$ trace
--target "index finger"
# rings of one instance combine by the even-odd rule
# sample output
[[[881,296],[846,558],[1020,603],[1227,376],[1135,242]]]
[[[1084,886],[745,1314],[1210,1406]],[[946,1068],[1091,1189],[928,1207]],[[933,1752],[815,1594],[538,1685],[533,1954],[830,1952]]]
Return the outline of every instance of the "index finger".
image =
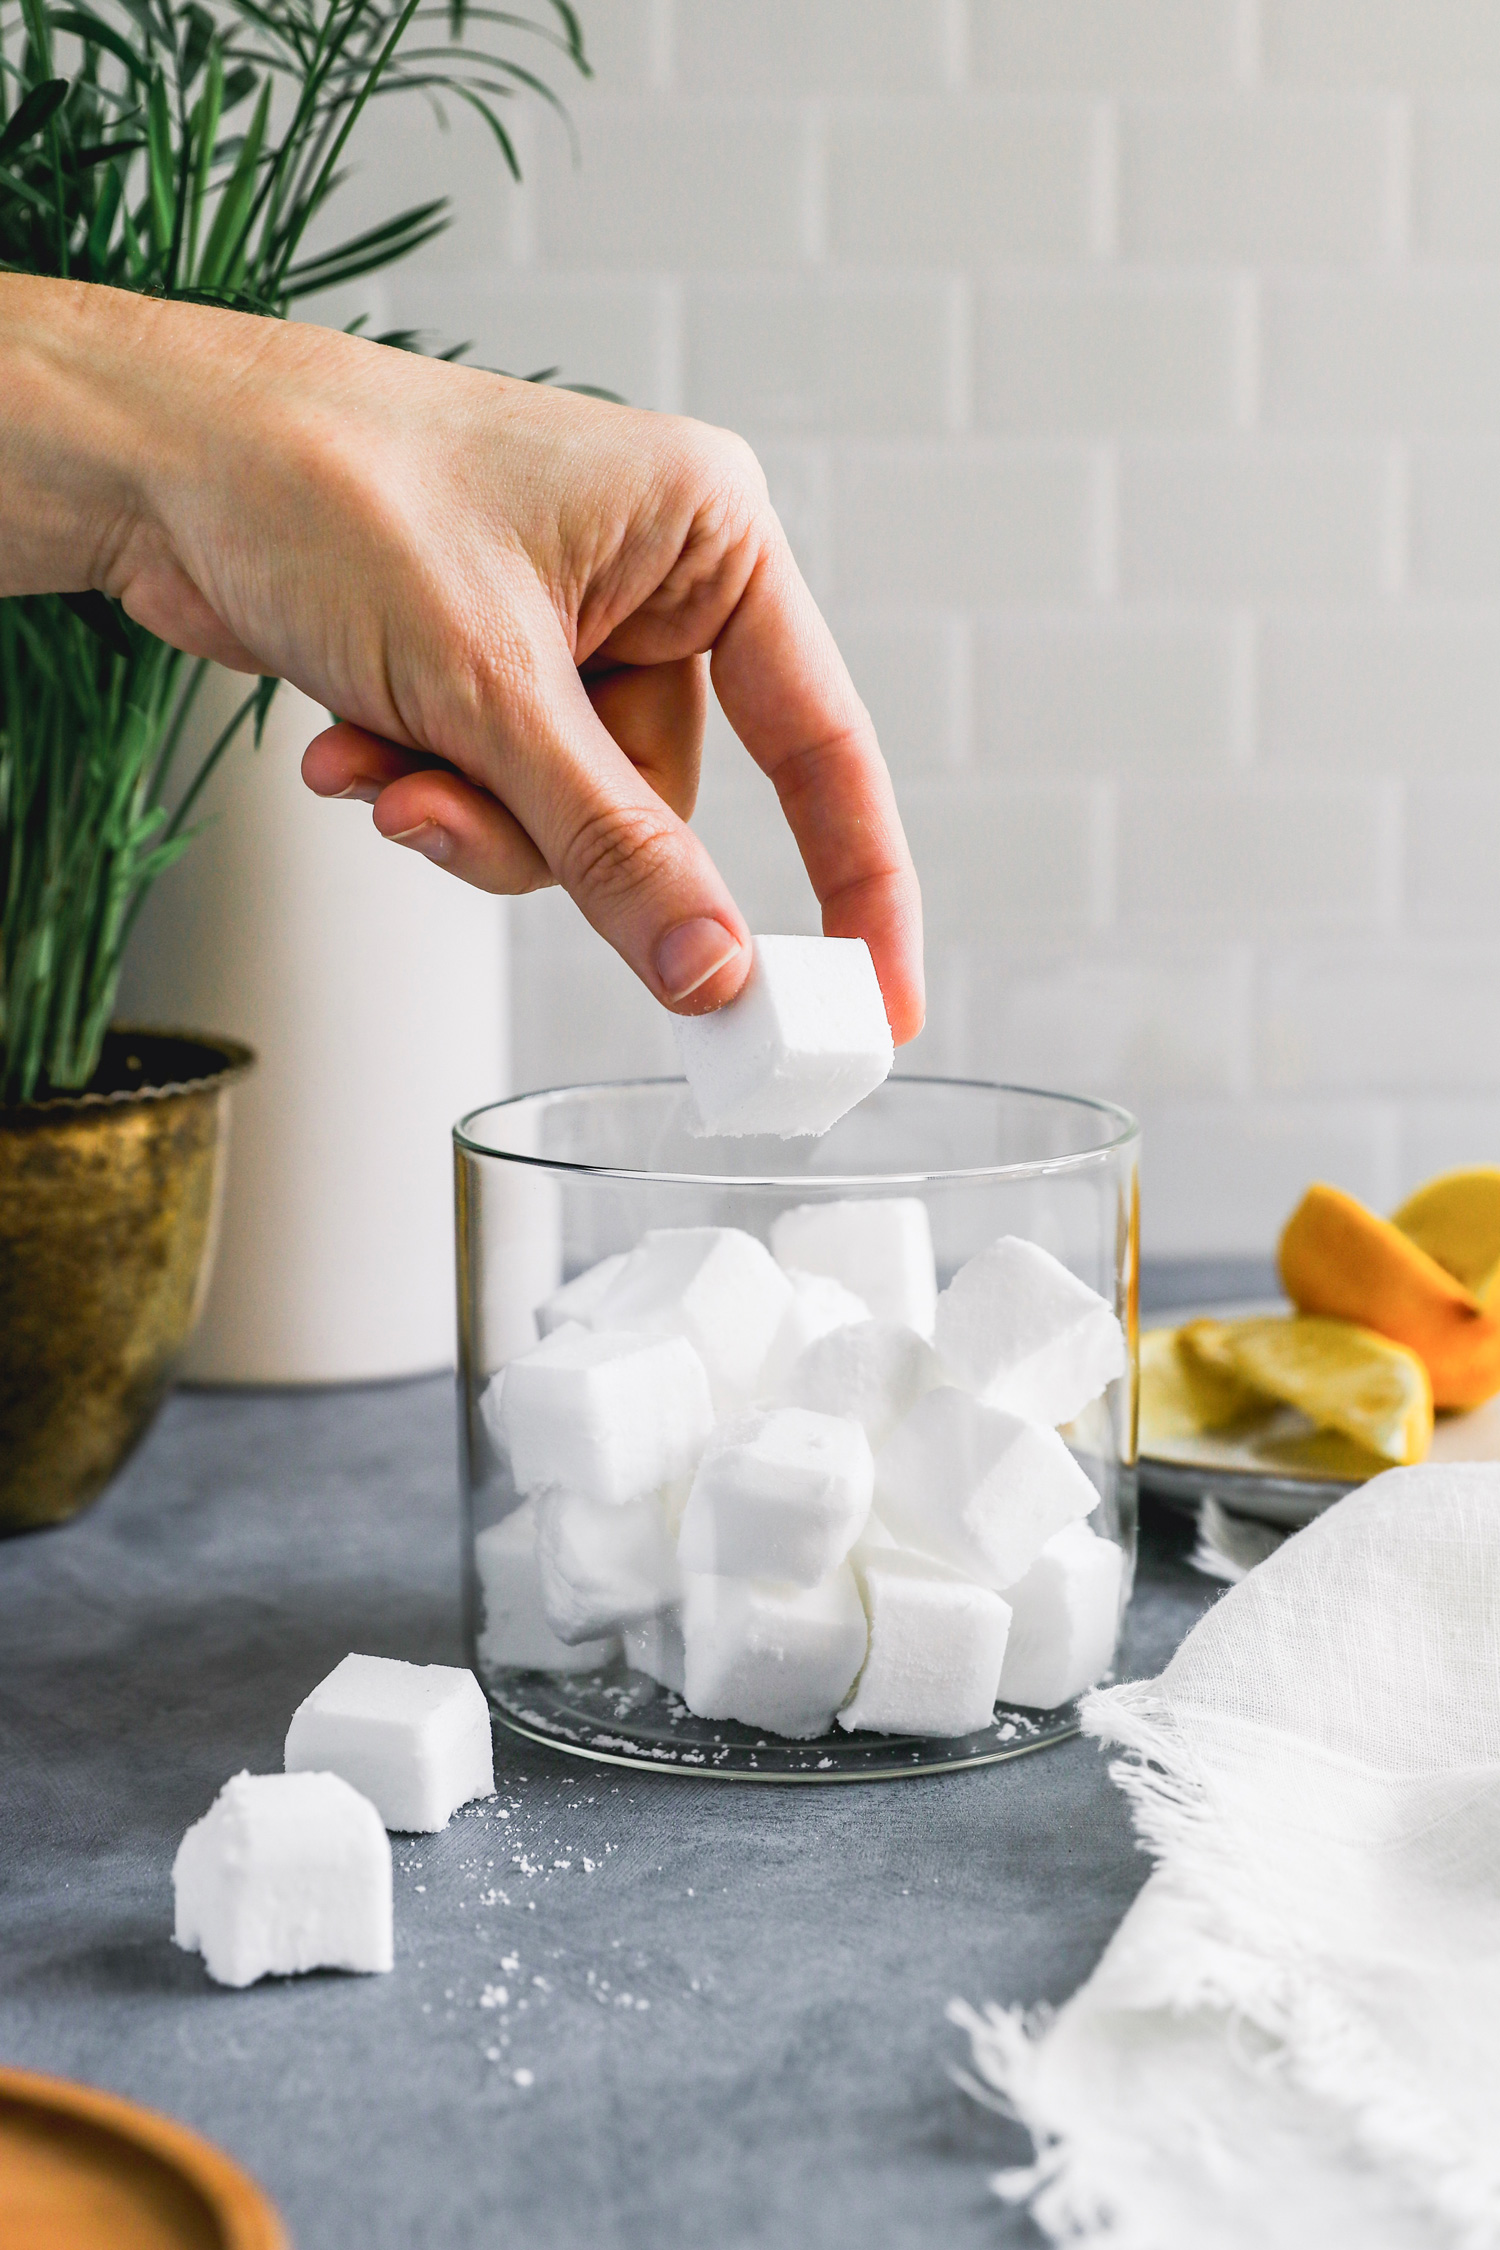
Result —
[[[716,695],[734,731],[774,785],[822,910],[824,935],[864,938],[870,948],[895,1040],[904,1044],[921,1030],[925,1012],[920,888],[872,723],[783,537],[763,548],[736,607],[714,642],[710,668]]]

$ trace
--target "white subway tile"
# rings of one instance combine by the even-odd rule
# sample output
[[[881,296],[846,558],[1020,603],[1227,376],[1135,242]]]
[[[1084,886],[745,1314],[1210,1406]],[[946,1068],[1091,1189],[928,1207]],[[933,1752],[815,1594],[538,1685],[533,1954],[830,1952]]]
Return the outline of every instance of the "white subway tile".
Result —
[[[864,92],[904,94],[943,84],[948,41],[943,0],[791,0],[676,0],[675,45],[678,81],[689,92],[839,95]]]
[[[980,621],[976,634],[974,706],[977,755],[986,763],[1040,775],[1057,772],[1199,775],[1229,761],[1235,750],[1236,627],[1229,617],[1112,611],[1047,617],[1016,610]]]
[[[969,1069],[1015,1083],[1055,1087],[1123,1102],[1132,1107],[1145,1100],[1235,1094],[1247,1084],[1251,1027],[1249,954],[1242,947],[1183,955],[1077,949],[1040,957],[981,942],[971,949],[968,973]]]
[[[901,800],[903,821],[922,884],[926,930],[934,941],[963,941],[999,934],[1009,938],[1089,931],[1099,928],[1108,898],[1110,842],[1109,803],[1105,792],[1085,784],[999,786],[964,777],[948,783],[924,782],[907,785]]]
[[[784,440],[758,444],[756,453],[766,477],[770,501],[785,531],[794,556],[814,596],[820,603],[826,599],[830,575],[831,511],[829,464],[825,450],[817,444]]]
[[[1081,598],[1093,591],[1097,481],[1093,461],[1082,449],[955,446],[852,446],[836,448],[832,464],[832,581],[840,600],[901,599],[963,603]]]
[[[1388,179],[1394,145],[1384,104],[1314,98],[1252,96],[1229,101],[1127,100],[1120,114],[1120,245],[1126,257],[1214,261],[1335,262],[1374,260],[1387,250]]]
[[[1237,55],[1237,0],[973,0],[971,43],[974,71],[981,82],[1002,89],[1073,87],[1110,91],[1158,87],[1226,85],[1233,82]]]
[[[1488,599],[1500,595],[1500,444],[1435,443],[1414,446],[1411,456],[1411,581],[1419,591],[1455,597]]]
[[[518,1090],[588,1080],[677,1072],[669,1016],[608,944],[588,927],[564,892],[552,891],[515,901],[512,908],[512,994],[513,1082]]]
[[[1382,1094],[1424,1096],[1480,1093],[1494,1088],[1500,1073],[1500,948],[1406,943],[1274,957],[1263,966],[1258,989],[1258,1084],[1267,1092],[1279,1094]]]
[[[1385,563],[1387,494],[1382,457],[1374,447],[1330,443],[1316,446],[1272,442],[1141,444],[1124,447],[1120,467],[1120,583],[1126,594],[1171,595],[1197,600],[1374,594],[1382,587]]]
[[[1476,932],[1500,936],[1500,779],[1472,782],[1431,782],[1412,787],[1407,800],[1405,885],[1408,914],[1413,925],[1423,933]],[[1500,1087],[1500,1047],[1492,1046],[1488,1061],[1490,1080]],[[1487,762],[1493,775],[1496,760]]]
[[[1500,256],[1500,101],[1490,98],[1420,102],[1413,116],[1413,247],[1420,256],[1493,265]]]
[[[1262,53],[1265,72],[1270,79],[1327,87],[1391,86],[1395,88],[1500,84],[1500,15],[1489,0],[1263,0]]]
[[[1500,276],[1496,275],[1415,274],[1399,278],[1358,280],[1338,277],[1267,285],[1263,311],[1263,401],[1267,424],[1287,429],[1449,434],[1500,429]]]
[[[555,134],[540,137],[534,171],[535,236],[545,266],[592,270],[749,270],[798,265],[803,255],[807,149],[803,117],[791,104],[691,102],[678,98],[600,99],[590,108],[581,159],[576,168]]]
[[[1236,418],[1236,302],[1232,284],[1203,278],[1114,277],[1001,282],[980,290],[977,306],[976,416],[981,425],[1015,432],[1130,431],[1203,432],[1232,429]]]
[[[685,409],[702,418],[752,432],[808,432],[863,435],[940,433],[947,426],[956,344],[951,285],[940,277],[850,277],[822,274],[807,278],[706,280],[689,288],[685,314]]]
[[[835,609],[828,618],[856,687],[871,716],[887,762],[897,779],[952,770],[966,761],[968,727],[968,676],[967,635],[963,619],[944,615],[913,616],[908,612],[847,612]]]
[[[656,408],[672,406],[671,309],[666,285],[651,280],[621,281],[598,275],[561,277],[487,272],[450,273],[398,267],[386,279],[393,322],[424,329],[447,345],[468,339],[472,345],[466,363],[528,377],[553,368],[560,383],[582,383],[612,391],[637,406]]]
[[[1352,774],[1492,771],[1500,728],[1500,616],[1392,613],[1363,616],[1293,616],[1268,619],[1261,635],[1260,718],[1263,753],[1268,763],[1300,773],[1313,769],[1342,769]]]
[[[1389,824],[1385,797],[1377,787],[1256,775],[1210,783],[1153,784],[1122,788],[1118,816],[1118,895],[1121,926],[1143,930],[1186,925],[1235,934],[1377,928],[1390,908]]]
[[[1493,1165],[1500,1161],[1500,1100],[1490,1099],[1404,1103],[1401,1108],[1399,1172],[1391,1200],[1393,1205],[1435,1176],[1455,1169]]]
[[[1325,1178],[1378,1209],[1388,1209],[1396,1198],[1396,1117],[1391,1107],[1372,1100],[1338,1102],[1164,1102],[1143,1108],[1142,1245],[1145,1257],[1233,1252],[1271,1257],[1282,1228],[1311,1180]]]
[[[917,101],[840,107],[829,115],[827,129],[828,240],[833,259],[875,265],[962,267],[1014,260],[1082,260],[1091,251],[1092,151],[1096,128],[1094,104],[1064,101]]]

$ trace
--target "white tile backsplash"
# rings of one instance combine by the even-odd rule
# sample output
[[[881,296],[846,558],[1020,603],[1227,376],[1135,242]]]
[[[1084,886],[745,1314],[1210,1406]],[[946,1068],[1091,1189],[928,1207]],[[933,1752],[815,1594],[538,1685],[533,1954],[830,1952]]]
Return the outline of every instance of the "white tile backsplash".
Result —
[[[999,1075],[1118,1095],[1144,1117],[1147,1250],[1265,1252],[1306,1181],[1321,1175],[1384,1207],[1428,1171],[1500,1153],[1500,328],[1500,10],[1489,0],[580,0],[598,79],[570,96],[582,161],[550,118],[517,105],[527,184],[507,191],[464,120],[436,150],[424,119],[393,130],[364,202],[452,189],[459,222],[412,270],[385,278],[389,316],[474,340],[485,363],[542,368],[741,428],[762,455],[776,505],[884,740],[926,891],[931,1015],[911,1067]],[[560,895],[515,907],[517,1083],[672,1067],[666,1021]],[[698,823],[759,927],[815,928],[816,907],[770,790],[715,718]]]

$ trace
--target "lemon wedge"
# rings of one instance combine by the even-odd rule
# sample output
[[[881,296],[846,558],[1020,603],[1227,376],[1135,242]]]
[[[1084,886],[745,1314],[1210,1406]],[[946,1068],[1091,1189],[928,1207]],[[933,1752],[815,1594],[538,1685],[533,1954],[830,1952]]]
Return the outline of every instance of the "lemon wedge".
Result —
[[[1391,1224],[1426,1252],[1438,1265],[1472,1292],[1487,1311],[1500,1310],[1500,1168],[1475,1167],[1438,1176],[1416,1191],[1393,1216]]]
[[[1229,1375],[1263,1394],[1294,1406],[1319,1427],[1341,1432],[1387,1464],[1410,1464],[1426,1458],[1433,1431],[1432,1385],[1425,1365],[1413,1350],[1350,1322],[1333,1318],[1298,1315],[1226,1321],[1197,1320],[1180,1330],[1182,1353],[1220,1380]]]
[[[1217,1432],[1266,1411],[1267,1401],[1233,1372],[1183,1349],[1178,1329],[1162,1328],[1142,1332],[1139,1341],[1139,1422],[1141,1447],[1148,1451],[1153,1444]]]

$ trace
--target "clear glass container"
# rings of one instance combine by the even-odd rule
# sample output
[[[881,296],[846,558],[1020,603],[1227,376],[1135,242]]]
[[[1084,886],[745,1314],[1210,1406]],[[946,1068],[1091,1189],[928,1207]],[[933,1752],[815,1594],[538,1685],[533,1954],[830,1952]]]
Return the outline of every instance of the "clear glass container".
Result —
[[[496,1376],[538,1342],[538,1310],[563,1284],[638,1244],[649,1229],[734,1227],[768,1245],[774,1220],[797,1206],[919,1198],[929,1219],[940,1288],[970,1258],[1005,1234],[1039,1243],[1114,1308],[1128,1343],[1125,1369],[1060,1435],[1098,1493],[1088,1526],[1121,1549],[1119,1614],[1128,1598],[1134,1562],[1138,1199],[1138,1129],[1128,1113],[1102,1102],[982,1082],[895,1077],[820,1139],[794,1140],[702,1137],[685,1082],[665,1079],[586,1085],[524,1095],[474,1111],[455,1127],[461,1468],[467,1648],[496,1715],[507,1727],[568,1753],[653,1770],[791,1782],[875,1778],[975,1765],[1036,1749],[1076,1731],[1073,1705],[1045,1710],[998,1704],[988,1725],[961,1737],[897,1736],[834,1728],[812,1740],[786,1740],[769,1729],[695,1717],[680,1695],[630,1665],[618,1638],[560,1650],[542,1611],[528,1507],[513,1473]]]

